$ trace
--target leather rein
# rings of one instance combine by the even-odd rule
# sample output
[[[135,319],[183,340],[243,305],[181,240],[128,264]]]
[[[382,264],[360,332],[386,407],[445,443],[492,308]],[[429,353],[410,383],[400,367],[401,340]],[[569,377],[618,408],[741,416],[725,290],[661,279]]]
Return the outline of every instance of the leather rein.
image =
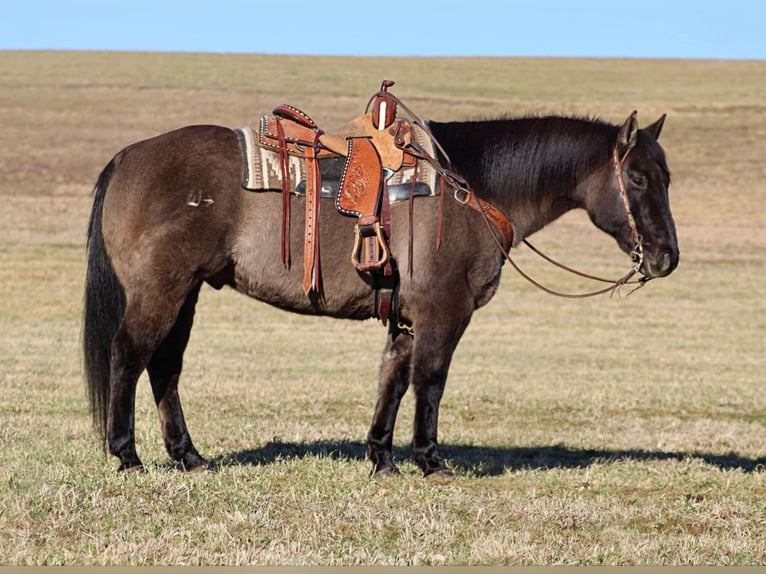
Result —
[[[630,149],[620,158],[615,145],[612,155],[612,165],[614,169],[622,201],[631,233],[633,248],[630,254],[633,264],[630,270],[623,276],[616,280],[606,279],[579,271],[554,260],[540,251],[526,239],[522,241],[536,254],[550,263],[572,274],[595,281],[609,284],[609,286],[598,290],[582,293],[566,293],[553,290],[543,285],[524,272],[512,259],[509,253],[504,253],[505,257],[518,273],[533,285],[547,293],[564,298],[585,298],[608,293],[612,295],[621,287],[629,284],[637,286],[627,293],[629,295],[644,285],[652,278],[643,276],[637,280],[631,281],[632,277],[639,272],[644,259],[643,238],[638,232],[630,206],[626,188],[622,174],[622,170]]]
[[[557,291],[543,285],[523,271],[511,257],[510,252],[513,236],[513,229],[510,220],[503,212],[477,196],[472,192],[468,183],[464,178],[446,167],[413,140],[407,146],[407,152],[429,163],[453,191],[453,198],[460,203],[472,207],[481,213],[495,242],[503,256],[511,265],[519,275],[544,292],[563,298],[585,298],[608,293],[612,295],[620,288],[628,284],[637,285],[628,295],[640,288],[652,278],[644,276],[636,280],[630,281],[639,272],[644,259],[643,239],[639,233],[632,213],[622,171],[630,149],[620,158],[616,144],[612,152],[612,164],[631,233],[633,248],[630,254],[633,265],[629,271],[618,280],[606,279],[579,271],[554,260],[537,249],[527,239],[522,240],[533,252],[548,262],[566,271],[581,277],[608,284],[605,288],[583,293],[569,293]],[[394,98],[399,106],[411,117],[413,124],[419,126],[439,151],[448,165],[452,165],[448,155],[430,130],[427,124],[410,110],[399,98],[387,91],[388,96]],[[367,109],[373,100],[378,94],[374,94],[369,100]]]

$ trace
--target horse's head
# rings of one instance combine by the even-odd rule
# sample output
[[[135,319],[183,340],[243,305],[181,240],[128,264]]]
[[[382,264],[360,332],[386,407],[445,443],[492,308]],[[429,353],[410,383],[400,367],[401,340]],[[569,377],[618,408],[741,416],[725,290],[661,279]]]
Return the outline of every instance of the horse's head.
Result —
[[[637,237],[644,256],[639,270],[648,278],[662,277],[671,273],[678,264],[679,252],[675,227],[669,204],[668,188],[670,183],[670,176],[664,152],[657,141],[663,126],[665,114],[647,128],[639,129],[634,111],[618,131],[609,168],[603,172],[587,194],[585,205],[591,219],[597,227],[613,236],[622,250],[630,254],[637,250]],[[628,208],[623,197],[627,198]]]

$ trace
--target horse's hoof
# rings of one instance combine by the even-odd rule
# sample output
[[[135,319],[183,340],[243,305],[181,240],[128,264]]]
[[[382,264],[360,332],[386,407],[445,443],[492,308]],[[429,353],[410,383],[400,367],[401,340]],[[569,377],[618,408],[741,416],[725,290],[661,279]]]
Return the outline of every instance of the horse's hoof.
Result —
[[[425,475],[428,480],[441,481],[445,481],[453,479],[455,475],[454,471],[446,467],[444,467]]]
[[[207,460],[202,459],[201,462],[192,466],[184,464],[181,465],[182,470],[186,473],[201,473],[206,471],[211,470],[211,466]]]
[[[118,467],[117,472],[134,473],[145,473],[146,470],[142,463],[123,463]]]
[[[395,466],[379,468],[374,469],[372,474],[373,478],[377,478],[386,479],[393,478],[401,476],[401,474]]]

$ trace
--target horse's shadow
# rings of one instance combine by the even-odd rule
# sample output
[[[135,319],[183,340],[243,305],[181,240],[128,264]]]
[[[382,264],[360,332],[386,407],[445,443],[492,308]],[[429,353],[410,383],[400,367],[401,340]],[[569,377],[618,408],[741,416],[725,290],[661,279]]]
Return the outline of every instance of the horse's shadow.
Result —
[[[441,453],[458,474],[477,476],[493,476],[524,469],[543,470],[562,468],[584,468],[596,463],[625,460],[642,461],[655,461],[696,459],[722,470],[762,471],[766,466],[766,458],[746,458],[733,453],[724,454],[694,453],[636,449],[619,450],[599,449],[575,449],[560,445],[510,448],[447,444],[439,446]],[[218,457],[210,462],[213,469],[234,465],[268,465],[278,460],[323,457],[339,460],[366,460],[366,444],[356,441],[340,441],[290,442],[272,441],[259,448],[239,451]],[[398,447],[394,449],[395,460],[406,461],[410,454],[409,447]]]

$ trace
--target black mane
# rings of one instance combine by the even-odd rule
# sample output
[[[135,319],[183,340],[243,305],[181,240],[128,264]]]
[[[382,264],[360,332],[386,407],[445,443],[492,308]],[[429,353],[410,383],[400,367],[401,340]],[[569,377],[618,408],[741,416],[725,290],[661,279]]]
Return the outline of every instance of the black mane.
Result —
[[[565,194],[573,189],[578,180],[607,162],[619,127],[598,120],[570,117],[548,116],[444,123],[430,122],[429,127],[452,160],[454,169],[469,181],[472,190],[485,199],[506,206],[533,201],[538,202],[545,196],[554,198]]]

